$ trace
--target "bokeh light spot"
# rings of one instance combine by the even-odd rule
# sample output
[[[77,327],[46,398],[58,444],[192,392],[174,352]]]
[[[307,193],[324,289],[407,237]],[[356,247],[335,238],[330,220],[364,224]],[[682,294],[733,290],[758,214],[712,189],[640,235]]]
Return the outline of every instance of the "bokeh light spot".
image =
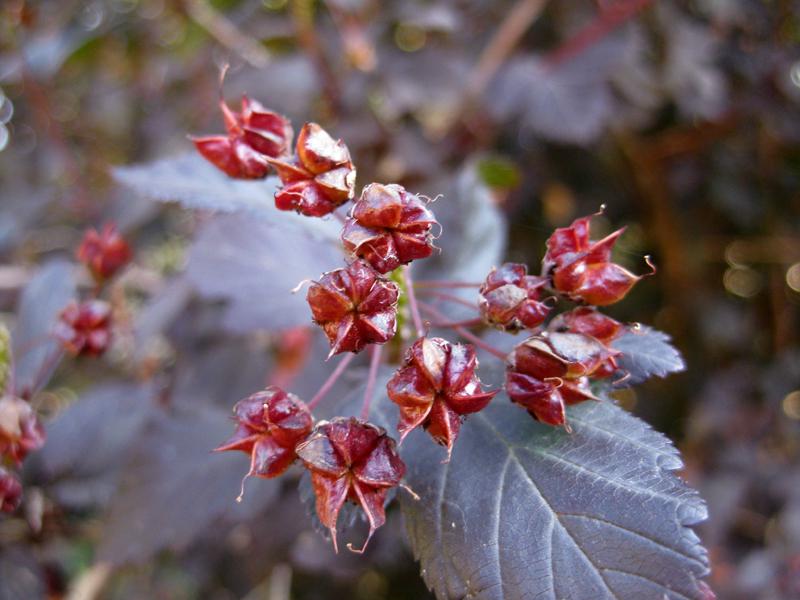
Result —
[[[750,298],[758,294],[763,285],[762,277],[758,272],[748,267],[737,266],[726,269],[723,278],[723,284],[727,292],[743,298]]]
[[[427,41],[427,36],[425,31],[415,25],[407,23],[400,23],[397,27],[395,31],[394,37],[397,47],[406,52],[415,52],[421,50],[425,45]]]
[[[800,263],[795,263],[788,268],[786,274],[786,282],[789,288],[796,292],[800,292]]]
[[[796,420],[800,420],[800,390],[794,390],[785,396],[782,402],[782,408],[787,417]]]
[[[795,86],[800,87],[800,60],[792,65],[790,72],[790,78],[792,82]]]

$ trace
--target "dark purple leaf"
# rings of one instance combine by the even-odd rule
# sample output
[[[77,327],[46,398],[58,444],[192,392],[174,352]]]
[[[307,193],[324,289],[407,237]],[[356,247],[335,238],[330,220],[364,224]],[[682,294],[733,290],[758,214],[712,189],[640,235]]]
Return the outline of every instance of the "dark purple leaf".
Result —
[[[590,49],[552,66],[539,56],[522,56],[511,60],[498,77],[497,82],[490,88],[489,107],[496,116],[513,124],[515,128],[521,127],[548,140],[584,145],[593,141],[602,133],[613,114],[614,100],[609,83],[615,68],[624,59],[627,36],[611,36],[597,43]]]
[[[163,202],[178,202],[186,208],[209,210],[225,213],[246,213],[282,230],[300,231],[316,239],[338,240],[339,226],[331,219],[325,220],[305,217],[292,212],[279,211],[274,204],[274,195],[279,183],[276,177],[269,177],[263,180],[243,180],[231,178],[217,169],[196,153],[189,153],[145,164],[115,168],[112,173],[118,182],[132,188],[144,196]]]
[[[0,600],[37,600],[46,598],[46,592],[44,582],[44,573],[33,555],[26,548],[9,546],[0,549]]]
[[[415,278],[445,279],[454,281],[477,282],[483,281],[491,268],[502,263],[507,243],[507,225],[505,217],[494,203],[489,189],[480,179],[474,164],[470,164],[462,170],[453,184],[446,189],[443,196],[430,205],[442,229],[441,236],[434,242],[442,251],[414,265]],[[448,303],[444,305],[448,315],[455,320],[473,318],[478,313],[458,304]],[[452,294],[470,302],[477,302],[477,288],[447,290]]]
[[[128,459],[128,454],[153,413],[153,389],[147,386],[119,384],[105,384],[92,389],[83,395],[72,405],[56,417],[47,427],[47,443],[35,458],[40,467],[42,475],[52,486],[51,493],[57,497],[60,503],[79,508],[106,504],[116,489],[118,476]]]
[[[728,85],[722,71],[716,66],[719,44],[703,25],[690,21],[673,7],[660,5],[657,12],[662,22],[668,39],[666,61],[663,77],[664,86],[672,96],[681,111],[689,117],[712,119],[719,118],[727,106]]]
[[[305,298],[305,289],[293,295],[290,291],[305,279],[317,279],[323,272],[342,266],[345,257],[338,245],[321,240],[297,234],[296,230],[276,226],[272,223],[239,215],[217,217],[209,222],[201,232],[190,250],[187,278],[205,297],[228,300],[224,322],[227,327],[238,332],[249,332],[255,329],[277,330],[311,323],[311,314]],[[322,226],[332,225],[338,231],[341,227],[336,223],[316,220]],[[287,213],[281,213],[275,218],[282,219]]]
[[[631,376],[622,382],[627,386],[640,383],[653,376],[664,377],[671,373],[679,372],[685,370],[685,364],[679,352],[671,345],[669,335],[646,326],[639,326],[638,328],[627,331],[612,342],[612,347],[624,353],[618,358],[619,367]]]
[[[55,365],[53,359],[59,351],[59,343],[50,337],[60,312],[76,295],[75,267],[65,260],[54,260],[42,266],[28,283],[23,291],[18,303],[16,324],[12,332],[12,345],[15,361],[15,385],[18,393],[35,392],[47,383]]]
[[[232,426],[225,411],[203,408],[184,414],[161,415],[141,437],[139,448],[126,465],[122,483],[108,515],[99,552],[100,558],[116,563],[141,562],[163,549],[183,550],[211,524],[220,520],[232,524],[250,518],[261,511],[272,501],[279,487],[275,481],[249,480],[242,504],[235,501],[243,475],[247,472],[247,456],[230,453],[212,453],[211,449],[230,435]]]
[[[439,598],[540,598],[639,600],[643,598],[702,599],[698,579],[708,574],[708,557],[691,527],[707,517],[704,501],[672,472],[683,465],[671,442],[638,419],[608,402],[585,403],[568,411],[573,434],[534,422],[501,396],[485,411],[467,418],[449,464],[442,464],[443,451],[418,434],[409,438],[404,445],[408,484],[422,497],[418,502],[401,493],[400,498],[412,547],[421,564],[423,577]]]

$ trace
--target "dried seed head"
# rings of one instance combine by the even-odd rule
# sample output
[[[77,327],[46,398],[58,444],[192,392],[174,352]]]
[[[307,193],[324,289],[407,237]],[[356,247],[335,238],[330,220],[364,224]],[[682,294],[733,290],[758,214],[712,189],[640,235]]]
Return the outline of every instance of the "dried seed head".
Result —
[[[618,264],[611,262],[611,254],[613,247],[625,228],[619,229],[600,241],[590,241],[590,216],[577,219],[568,227],[557,229],[547,241],[547,251],[543,261],[543,274],[551,279],[554,288],[573,300],[599,306],[609,305],[621,300],[641,277],[634,275]]]
[[[111,308],[109,304],[100,300],[90,300],[79,303],[73,301],[62,311],[53,334],[60,340],[64,348],[73,355],[99,356],[103,354],[109,346],[111,341]]]
[[[275,158],[286,155],[290,152],[293,130],[288,119],[263,107],[260,103],[243,96],[241,112],[232,112],[224,101],[219,102],[227,130],[226,135],[208,136],[191,138],[197,149],[203,157],[231,177],[246,179],[260,179],[267,175],[269,168],[268,158]]]
[[[307,405],[297,397],[275,386],[271,386],[238,402],[234,407],[234,417],[237,423],[237,427],[232,437],[216,449],[216,451],[241,451],[251,456],[251,467],[245,478],[252,476],[271,478],[282,474],[296,458],[295,449],[296,445],[308,436],[313,426],[313,420]]]
[[[14,511],[21,503],[23,489],[19,480],[6,469],[0,466],[0,512],[4,512],[9,513]]]
[[[44,445],[45,437],[45,432],[35,412],[29,403],[22,399],[12,395],[0,396],[0,458],[4,457],[14,464],[20,464],[29,452],[37,450]]]
[[[395,335],[397,303],[399,292],[397,285],[380,277],[365,261],[357,260],[348,266],[324,274],[318,282],[312,283],[308,290],[307,298],[315,322],[322,327],[331,345],[331,356],[343,352],[358,352],[371,343],[383,344]]]
[[[534,336],[516,346],[510,355],[507,363],[506,390],[511,400],[527,409],[534,418],[547,424],[567,426],[566,421],[565,406],[595,398],[589,387],[589,377],[606,377],[605,369],[619,353],[607,347],[595,338],[577,333],[551,332],[547,334]]]
[[[327,215],[341,205],[354,197],[356,171],[351,161],[348,149],[341,140],[335,140],[316,123],[306,123],[298,136],[296,147],[296,156],[269,160],[285,186],[275,194],[275,206],[281,210],[293,210],[305,215],[318,217]]]
[[[548,282],[547,278],[528,275],[526,266],[518,263],[505,263],[499,268],[492,269],[481,288],[479,304],[482,316],[486,322],[506,331],[516,331],[523,328],[532,329],[542,324],[552,308],[540,300],[541,292]]]
[[[76,254],[79,261],[86,265],[95,280],[100,283],[111,278],[131,260],[131,251],[129,245],[119,233],[112,222],[104,226],[100,232],[92,228],[87,230],[79,247]]]
[[[345,501],[349,500],[362,508],[369,523],[369,533],[361,552],[366,547],[375,530],[386,522],[384,506],[389,489],[398,486],[405,473],[405,467],[396,450],[395,441],[381,428],[359,419],[338,417],[329,422],[320,422],[308,439],[297,447],[297,454],[311,474],[312,484],[316,498],[316,512],[322,524],[330,530],[334,546],[338,551],[336,526],[339,513]]]
[[[421,198],[406,191],[403,187],[394,184],[388,185],[374,183],[365,187],[343,229],[342,238],[346,250],[365,260],[380,273],[387,273],[413,260],[429,257],[433,250],[431,229],[436,220]]]
[[[474,348],[470,345],[452,344],[441,338],[430,338],[424,337],[417,340],[407,352],[404,362],[387,384],[388,397],[400,407],[398,430],[402,439],[415,428],[422,425],[437,442],[447,447],[448,460],[459,431],[463,415],[481,411],[499,391],[484,391],[476,372],[478,364]]]
[[[552,321],[549,327],[552,331],[570,332],[590,336],[606,346],[609,354],[594,371],[591,375],[595,378],[609,377],[618,371],[617,358],[619,353],[610,346],[611,342],[619,336],[623,329],[624,325],[591,307],[579,307],[560,315]]]

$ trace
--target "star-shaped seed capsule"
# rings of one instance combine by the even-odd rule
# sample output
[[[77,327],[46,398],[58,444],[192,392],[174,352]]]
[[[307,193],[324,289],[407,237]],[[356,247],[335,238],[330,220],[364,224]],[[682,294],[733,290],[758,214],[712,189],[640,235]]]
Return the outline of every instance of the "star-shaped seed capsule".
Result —
[[[250,469],[245,478],[252,476],[272,478],[282,474],[296,458],[295,449],[296,445],[308,436],[313,426],[313,420],[307,405],[297,397],[275,386],[271,386],[238,402],[233,409],[237,427],[232,437],[216,449],[216,451],[241,451],[251,456]]]
[[[641,277],[635,275],[610,259],[613,247],[624,230],[620,229],[598,241],[591,241],[590,236],[590,224],[591,216],[575,220],[569,227],[556,229],[547,242],[547,251],[543,261],[543,275],[550,277],[554,288],[573,300],[599,306],[609,305],[621,300]]]
[[[528,275],[526,265],[517,263],[505,263],[499,268],[492,269],[480,289],[479,305],[482,316],[486,322],[506,331],[517,331],[524,328],[532,329],[540,325],[550,312],[551,307],[541,300],[541,292],[549,281],[543,277]]]
[[[509,356],[507,363],[506,390],[511,400],[527,409],[534,418],[544,423],[567,428],[565,406],[575,404],[595,398],[589,387],[589,377],[607,377],[603,370],[608,361],[619,353],[608,348],[593,337],[576,333],[551,332],[545,335],[534,336],[517,345]]]
[[[45,443],[45,431],[31,405],[26,401],[11,394],[0,397],[0,463],[4,457],[14,464],[20,464],[29,452],[40,449]]]
[[[306,123],[298,135],[295,157],[269,159],[270,165],[275,169],[284,185],[275,195],[275,205],[280,210],[293,210],[307,216],[320,217],[328,214],[344,203],[353,198],[356,174],[348,149],[341,140],[335,140],[316,123]]]
[[[191,138],[200,154],[210,162],[231,177],[246,179],[259,179],[265,177],[269,170],[268,158],[276,158],[290,153],[293,131],[288,119],[263,107],[260,103],[243,95],[240,112],[231,111],[225,102],[221,100],[220,104],[227,134]]]
[[[380,273],[387,273],[413,260],[429,257],[433,250],[431,229],[436,220],[424,201],[418,196],[408,193],[403,187],[394,184],[386,185],[374,183],[365,187],[359,199],[354,205],[351,215],[343,228],[342,239],[346,250],[365,260]]]
[[[394,440],[387,436],[384,429],[359,419],[339,417],[331,421],[319,423],[308,439],[297,447],[297,454],[309,471],[316,499],[316,512],[322,524],[330,530],[334,548],[338,551],[336,527],[339,513],[345,501],[349,500],[362,508],[369,524],[369,533],[363,547],[357,553],[365,549],[375,530],[385,523],[385,504],[388,491],[399,485],[405,473],[405,466],[397,452]]]
[[[315,322],[322,327],[331,345],[330,356],[343,352],[358,352],[371,343],[383,344],[395,335],[397,304],[399,290],[396,284],[383,278],[364,261],[358,260],[346,267],[326,273],[309,287],[307,298]]]
[[[453,445],[458,435],[464,415],[481,411],[499,391],[484,391],[476,372],[478,364],[474,348],[470,345],[452,344],[444,339],[423,337],[417,340],[407,352],[404,362],[387,384],[388,397],[400,407],[400,418],[398,430],[402,439],[416,427],[423,426],[436,442],[446,446],[449,460]]]

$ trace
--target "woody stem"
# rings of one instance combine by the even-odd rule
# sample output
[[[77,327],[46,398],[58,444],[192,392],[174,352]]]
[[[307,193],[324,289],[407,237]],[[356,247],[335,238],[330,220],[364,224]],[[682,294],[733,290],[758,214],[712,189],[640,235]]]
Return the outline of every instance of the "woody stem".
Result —
[[[375,344],[370,347],[371,357],[368,376],[363,403],[360,415],[361,420],[367,420],[369,413],[377,377],[377,373],[381,362],[382,346]]]
[[[313,409],[325,396],[330,390],[355,356],[355,354],[346,354],[339,362],[334,370],[320,388],[318,392],[314,396],[308,403],[308,408],[313,410]]]
[[[460,336],[474,344],[474,345],[499,358],[504,361],[507,354],[488,344],[478,337],[459,325],[453,325],[450,327],[460,335]],[[447,318],[444,314],[434,307],[421,301],[420,307],[435,318],[443,320]]]
[[[414,288],[414,283],[410,271],[410,265],[403,266],[403,275],[405,290],[408,293],[409,307],[416,331],[418,337],[422,337],[425,335],[425,331],[419,309],[419,307]]]

